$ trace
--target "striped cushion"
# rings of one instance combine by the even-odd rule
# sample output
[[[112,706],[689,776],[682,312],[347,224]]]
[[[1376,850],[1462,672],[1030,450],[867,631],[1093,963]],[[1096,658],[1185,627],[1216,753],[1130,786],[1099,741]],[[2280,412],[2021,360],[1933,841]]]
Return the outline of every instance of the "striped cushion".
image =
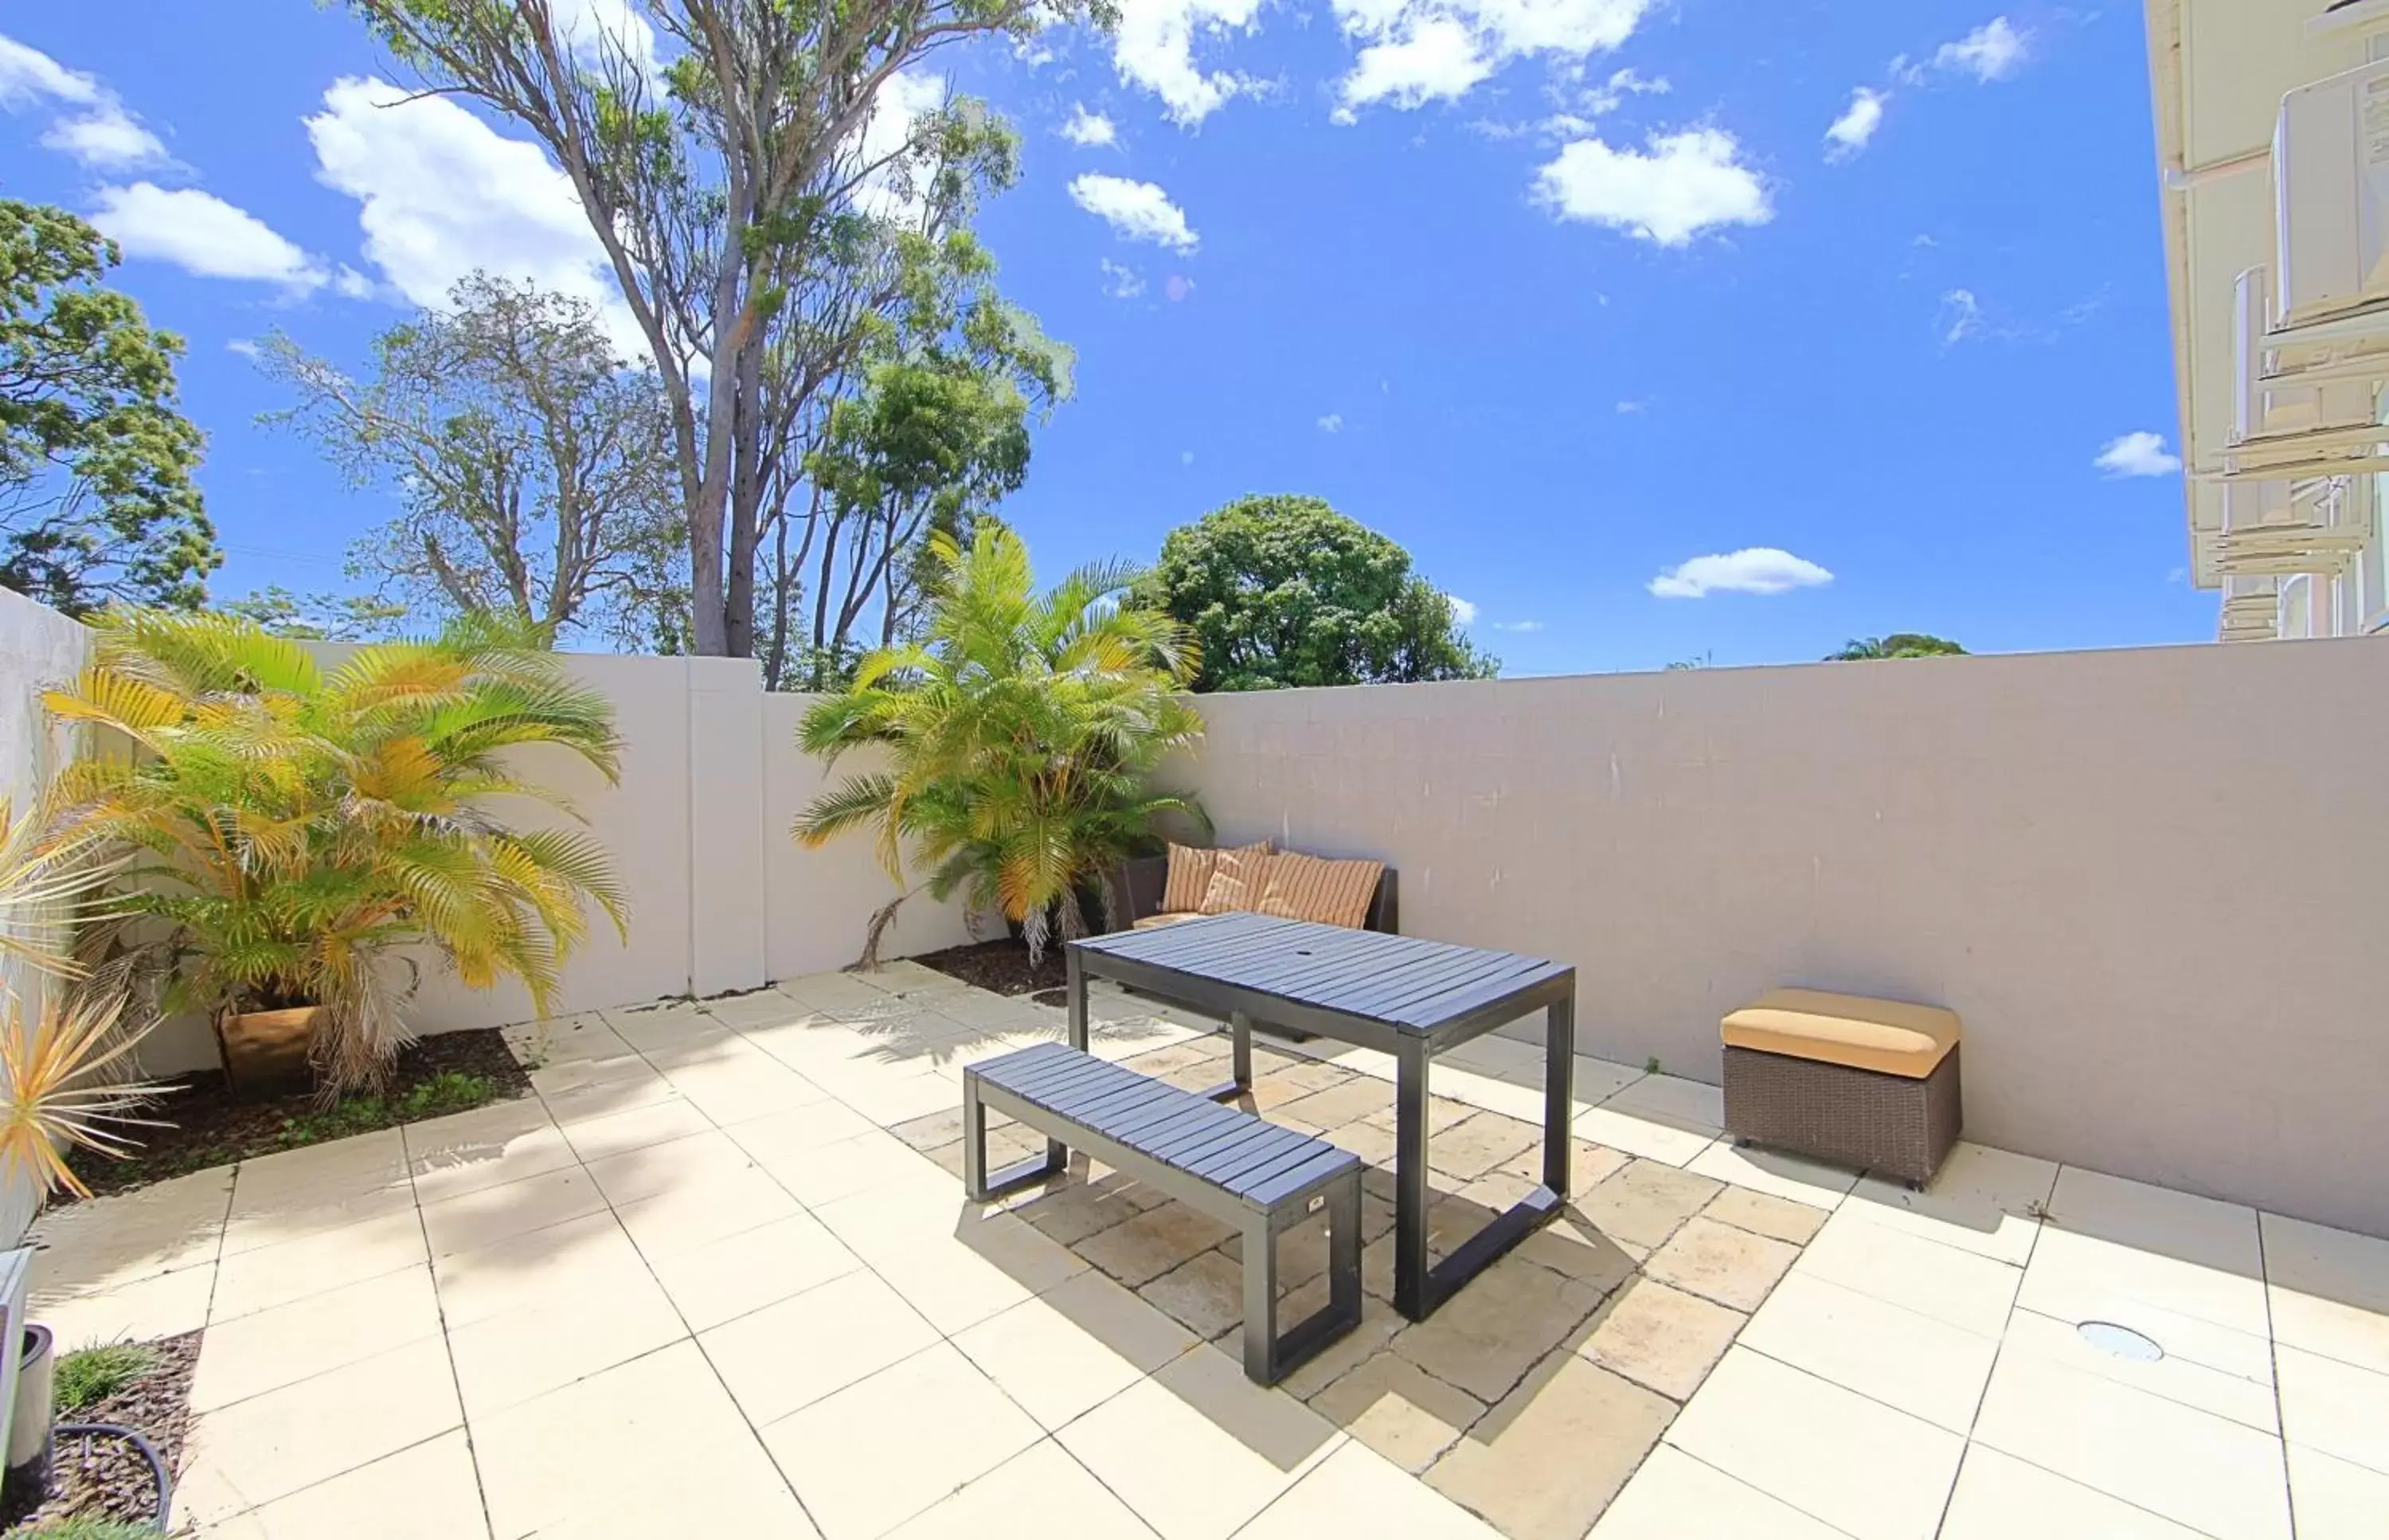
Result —
[[[1264,848],[1247,848],[1218,851],[1213,872],[1198,909],[1206,915],[1254,910],[1260,897],[1264,874],[1269,864],[1278,859]]]
[[[1385,865],[1379,861],[1364,859],[1332,860],[1287,852],[1267,859],[1258,899],[1252,907],[1263,914],[1356,928],[1363,924]]]
[[[1168,912],[1200,912],[1220,857],[1224,853],[1219,850],[1183,846],[1173,843],[1168,846],[1168,870],[1160,910]],[[1271,843],[1265,840],[1239,848],[1238,853],[1268,854]]]

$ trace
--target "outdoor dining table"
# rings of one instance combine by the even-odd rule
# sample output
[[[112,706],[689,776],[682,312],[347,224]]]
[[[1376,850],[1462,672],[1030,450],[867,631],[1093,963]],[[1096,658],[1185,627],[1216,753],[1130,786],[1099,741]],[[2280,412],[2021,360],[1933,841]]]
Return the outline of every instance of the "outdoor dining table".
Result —
[[[1514,953],[1243,912],[1233,912],[1068,943],[1067,952],[1069,1043],[1083,1052],[1088,1047],[1087,985],[1102,977],[1150,995],[1227,1015],[1233,1040],[1233,1079],[1210,1093],[1223,1101],[1251,1088],[1252,1032],[1256,1023],[1289,1028],[1391,1055],[1396,1070],[1394,1307],[1410,1320],[1424,1320],[1476,1275],[1558,1213],[1569,1190],[1575,968]],[[1428,1255],[1429,1071],[1438,1055],[1538,1010],[1545,1012],[1545,1107],[1541,1184],[1431,1267]]]

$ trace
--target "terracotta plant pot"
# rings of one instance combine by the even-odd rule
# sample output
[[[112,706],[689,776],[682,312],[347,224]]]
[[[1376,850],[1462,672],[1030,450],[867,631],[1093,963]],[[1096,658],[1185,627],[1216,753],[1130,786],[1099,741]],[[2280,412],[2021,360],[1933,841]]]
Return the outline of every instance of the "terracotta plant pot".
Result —
[[[310,1082],[310,1052],[314,1028],[324,1008],[312,1006],[268,1011],[222,1013],[217,1019],[217,1037],[230,1089],[237,1096],[262,1096],[303,1087]]]

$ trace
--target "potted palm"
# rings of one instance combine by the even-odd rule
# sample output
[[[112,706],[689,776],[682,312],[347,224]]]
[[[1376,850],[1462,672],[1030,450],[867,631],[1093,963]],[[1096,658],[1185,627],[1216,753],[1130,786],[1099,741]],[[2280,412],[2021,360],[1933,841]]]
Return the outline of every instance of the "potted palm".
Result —
[[[1140,572],[1117,563],[1082,568],[1039,593],[1024,543],[1007,527],[987,521],[966,549],[941,531],[927,545],[932,598],[923,636],[865,655],[849,690],[816,702],[800,722],[800,745],[829,761],[870,745],[884,751],[884,769],[849,777],[816,799],[795,822],[795,838],[814,847],[852,828],[874,827],[881,862],[901,887],[908,850],[933,897],[963,893],[976,910],[999,912],[1018,927],[1035,965],[1056,926],[1066,938],[1086,934],[1081,893],[1098,893],[1106,910],[1117,906],[1112,876],[1122,858],[1152,846],[1156,821],[1169,813],[1208,823],[1194,800],[1148,785],[1162,758],[1199,739],[1201,720],[1181,695],[1197,667],[1193,636],[1167,614],[1121,603]],[[863,955],[869,963],[888,919],[908,891],[875,915]]]
[[[566,678],[551,655],[492,642],[488,628],[457,628],[439,640],[365,645],[334,665],[239,617],[124,609],[99,617],[94,661],[76,681],[45,697],[57,718],[100,726],[93,752],[60,773],[53,792],[51,838],[122,849],[133,856],[120,885],[125,912],[164,925],[180,964],[172,1004],[207,1011],[215,1026],[234,1089],[255,1093],[312,1072],[326,1098],[376,1085],[411,1036],[400,1010],[409,988],[400,948],[428,945],[475,988],[517,978],[546,1014],[561,961],[586,935],[585,899],[623,927],[624,905],[603,847],[571,829],[510,829],[489,810],[489,798],[527,796],[569,811],[569,805],[523,772],[511,748],[553,744],[615,780],[619,747],[607,701]]]

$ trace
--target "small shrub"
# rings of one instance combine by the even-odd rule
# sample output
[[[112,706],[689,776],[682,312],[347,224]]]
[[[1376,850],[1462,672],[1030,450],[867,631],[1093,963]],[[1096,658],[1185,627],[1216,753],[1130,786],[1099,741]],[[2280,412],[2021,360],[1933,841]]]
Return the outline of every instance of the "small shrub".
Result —
[[[445,1115],[479,1106],[497,1096],[497,1086],[487,1076],[469,1072],[444,1071],[416,1085],[394,1100],[374,1095],[347,1098],[326,1110],[312,1112],[286,1120],[276,1139],[283,1147],[293,1148],[370,1132],[400,1124]]]
[[[83,1516],[54,1521],[13,1535],[11,1540],[156,1540],[160,1531],[151,1525],[107,1518]]]
[[[487,1076],[471,1072],[444,1071],[410,1089],[401,1102],[401,1117],[408,1122],[470,1110],[492,1100],[498,1089]]]
[[[145,1343],[113,1343],[86,1346],[61,1355],[55,1366],[54,1403],[61,1412],[75,1412],[95,1406],[148,1373],[159,1362],[158,1351]]]
[[[1657,1075],[1662,1073],[1661,1062],[1658,1056],[1651,1055],[1646,1060],[1644,1070],[1647,1075]]]

